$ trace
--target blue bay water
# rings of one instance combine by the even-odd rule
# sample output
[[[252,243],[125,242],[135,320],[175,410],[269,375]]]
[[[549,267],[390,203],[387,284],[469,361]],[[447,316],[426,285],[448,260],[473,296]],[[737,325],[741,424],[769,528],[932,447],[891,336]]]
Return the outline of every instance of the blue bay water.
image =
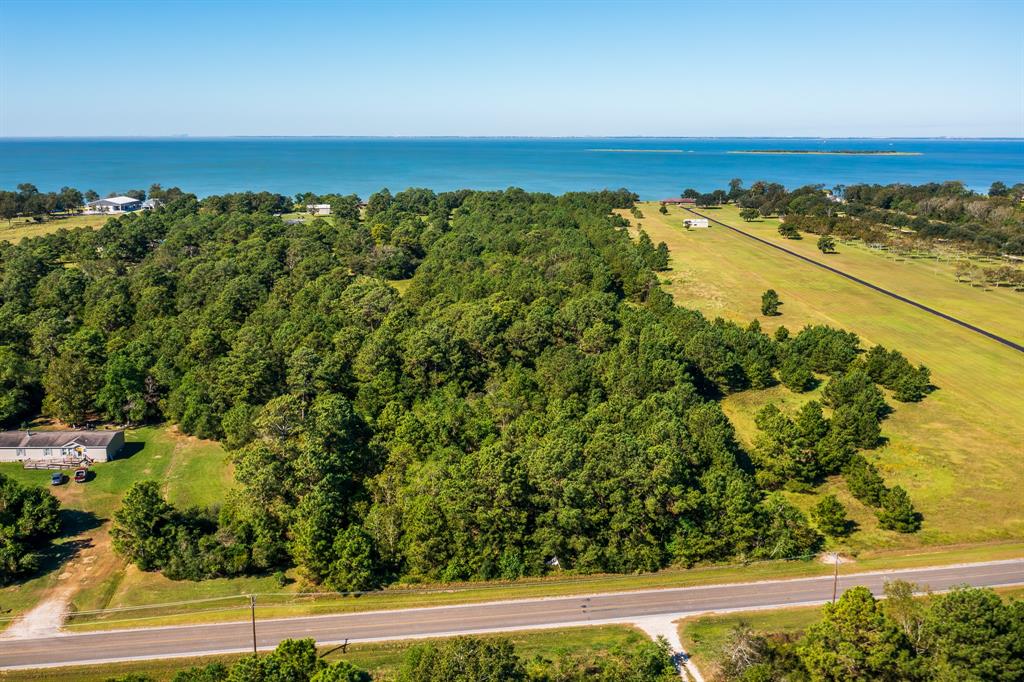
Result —
[[[11,189],[27,181],[48,192],[66,185],[107,194],[151,185],[177,186],[201,196],[247,190],[266,190],[291,195],[303,191],[356,193],[364,198],[380,188],[428,187],[438,191],[463,188],[500,189],[512,186],[551,193],[626,187],[648,199],[677,196],[685,186],[704,191],[725,187],[730,179],[739,177],[748,185],[758,179],[780,182],[791,188],[806,184],[903,183],[913,184],[958,180],[976,190],[985,191],[995,179],[1011,184],[1024,181],[1024,140],[851,139],[655,138],[269,138],[59,139],[0,139],[0,189]],[[753,155],[729,153],[749,149],[879,150],[920,153],[913,156],[790,155]]]

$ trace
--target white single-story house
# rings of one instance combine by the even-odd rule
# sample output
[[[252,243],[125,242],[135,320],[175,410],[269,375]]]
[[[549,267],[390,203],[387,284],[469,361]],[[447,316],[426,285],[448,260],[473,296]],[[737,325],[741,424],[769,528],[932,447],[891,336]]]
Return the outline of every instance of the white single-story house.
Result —
[[[18,431],[0,432],[0,462],[12,462],[32,460],[75,461],[79,462],[86,459],[97,462],[105,462],[113,459],[125,444],[124,432],[118,430],[65,431]]]
[[[86,210],[101,213],[117,213],[134,211],[139,210],[143,207],[143,202],[136,198],[125,196],[115,196],[93,201],[86,204]]]
[[[324,216],[331,215],[331,204],[308,204],[306,207],[308,213],[319,216]]]
[[[163,203],[158,199],[151,198],[142,202],[141,207],[144,210],[154,210],[160,207]]]
[[[689,228],[705,228],[709,227],[709,223],[708,219],[704,218],[692,218],[684,220],[684,225]]]

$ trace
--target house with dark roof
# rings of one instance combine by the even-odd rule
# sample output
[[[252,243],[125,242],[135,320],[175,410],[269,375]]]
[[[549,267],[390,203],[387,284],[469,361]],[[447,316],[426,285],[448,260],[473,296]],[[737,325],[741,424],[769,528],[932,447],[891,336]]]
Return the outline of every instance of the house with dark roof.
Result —
[[[34,460],[73,461],[84,461],[105,462],[113,459],[125,444],[124,432],[119,430],[55,431],[42,431],[20,430],[14,431],[0,432],[0,462],[13,462]]]

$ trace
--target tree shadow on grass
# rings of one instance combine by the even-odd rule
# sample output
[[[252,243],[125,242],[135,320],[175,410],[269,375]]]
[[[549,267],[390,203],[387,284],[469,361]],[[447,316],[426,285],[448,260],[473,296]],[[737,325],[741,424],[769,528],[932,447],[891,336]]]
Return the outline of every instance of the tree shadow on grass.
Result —
[[[61,534],[44,547],[36,550],[38,565],[36,570],[14,578],[3,586],[17,586],[46,575],[58,569],[73,559],[82,551],[93,545],[93,538],[80,536],[84,533],[97,528],[105,521],[92,512],[64,508],[60,512],[61,526]]]
[[[60,511],[61,526],[62,530],[59,538],[72,538],[76,536],[99,527],[106,520],[101,518],[93,512],[65,508]]]
[[[144,448],[145,444],[141,442],[133,442],[126,442],[121,449],[113,459],[117,460],[128,459],[139,453]]]
[[[851,519],[847,519],[844,525],[842,534],[840,537],[845,539],[860,529],[860,525],[855,521]]]

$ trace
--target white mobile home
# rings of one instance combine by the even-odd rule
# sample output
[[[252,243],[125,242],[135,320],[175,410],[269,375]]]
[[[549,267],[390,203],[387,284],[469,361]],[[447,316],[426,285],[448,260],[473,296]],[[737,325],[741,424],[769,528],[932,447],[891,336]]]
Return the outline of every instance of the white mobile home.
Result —
[[[75,461],[89,460],[97,462],[104,462],[113,459],[125,444],[124,431],[107,430],[79,431],[21,431],[0,432],[0,462],[10,462],[34,460]]]

